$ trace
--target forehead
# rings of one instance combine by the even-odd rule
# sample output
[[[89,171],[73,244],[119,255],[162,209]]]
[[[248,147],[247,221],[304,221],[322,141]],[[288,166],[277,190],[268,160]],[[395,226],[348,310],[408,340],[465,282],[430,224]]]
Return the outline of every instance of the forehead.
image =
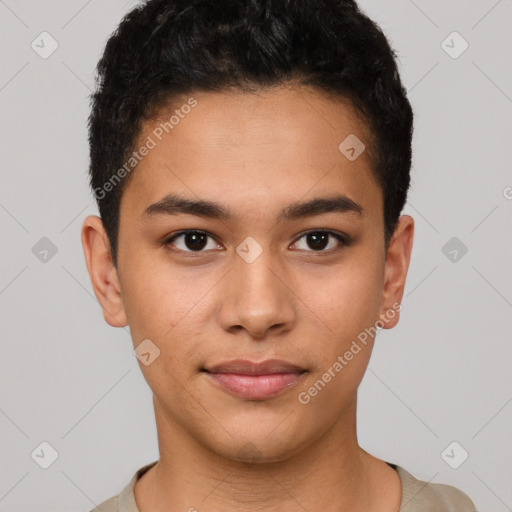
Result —
[[[369,131],[348,100],[330,98],[309,88],[279,88],[256,94],[227,92],[213,93],[198,92],[173,101],[172,105],[160,110],[157,117],[143,124],[136,147],[151,146],[139,162],[123,194],[122,205],[129,206],[130,211],[144,212],[148,205],[161,199],[169,193],[179,193],[186,196],[228,202],[232,210],[254,208],[268,210],[278,203],[295,201],[310,194],[316,197],[323,194],[342,193],[378,212],[382,210],[381,192],[371,170]]]

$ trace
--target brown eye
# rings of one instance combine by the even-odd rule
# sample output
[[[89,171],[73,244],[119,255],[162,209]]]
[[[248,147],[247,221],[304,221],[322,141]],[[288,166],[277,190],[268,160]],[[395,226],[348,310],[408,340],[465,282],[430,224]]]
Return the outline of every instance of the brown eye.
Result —
[[[187,252],[204,252],[204,248],[210,249],[214,249],[219,246],[208,233],[201,231],[188,230],[190,231],[184,231],[173,236],[165,241],[165,245],[171,245],[178,250],[181,250]],[[208,238],[212,239],[208,248]]]
[[[302,250],[308,250],[312,249],[313,252],[329,252],[330,249],[336,249],[336,248],[346,244],[345,238],[336,233],[329,231],[322,231],[318,230],[316,231],[312,231],[303,235],[299,240],[304,239],[306,247],[298,247]],[[329,245],[330,239],[335,239],[330,243]],[[295,245],[299,243],[296,241]]]

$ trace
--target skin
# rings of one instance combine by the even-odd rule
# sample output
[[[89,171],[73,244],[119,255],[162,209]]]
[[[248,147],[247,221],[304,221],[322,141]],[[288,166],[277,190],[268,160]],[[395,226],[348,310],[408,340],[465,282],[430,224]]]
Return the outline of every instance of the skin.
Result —
[[[329,98],[311,89],[282,87],[257,94],[225,92],[193,94],[199,104],[139,163],[123,193],[121,204],[117,270],[112,263],[106,235],[99,217],[90,216],[83,222],[82,239],[88,271],[106,321],[113,326],[130,325],[134,346],[149,338],[161,351],[151,365],[138,364],[153,393],[160,454],[159,462],[137,481],[134,492],[140,512],[199,510],[219,511],[399,511],[401,486],[397,471],[359,447],[356,429],[357,390],[369,363],[374,338],[307,404],[299,403],[298,394],[309,389],[350,347],[359,334],[382,318],[384,328],[393,328],[400,314],[388,315],[402,299],[413,242],[414,220],[403,214],[386,253],[384,249],[383,195],[372,173],[368,150],[351,162],[337,148],[350,133],[370,145],[365,126],[347,101]],[[260,361],[278,357],[308,370],[297,384],[266,400],[248,400],[236,397],[215,386],[200,368],[236,358]],[[218,202],[231,209],[235,217],[229,221],[190,215],[143,215],[146,208],[171,193]],[[363,207],[363,214],[333,212],[277,223],[276,214],[289,203],[330,196],[341,192]],[[315,250],[303,232],[324,229],[348,235],[352,241],[347,246],[330,237],[327,247]],[[185,228],[208,231],[208,245],[198,254],[183,236],[166,245],[163,240]],[[264,252],[250,264],[240,257],[235,249],[249,236],[256,240]],[[145,124],[138,140],[144,141],[160,121],[154,120]]]

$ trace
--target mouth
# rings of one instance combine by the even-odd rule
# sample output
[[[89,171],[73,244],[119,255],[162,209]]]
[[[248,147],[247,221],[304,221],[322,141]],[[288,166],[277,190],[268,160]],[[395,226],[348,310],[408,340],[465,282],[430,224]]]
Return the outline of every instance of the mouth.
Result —
[[[307,370],[281,360],[274,359],[261,362],[254,362],[246,360],[234,360],[222,363],[202,370],[213,383],[223,390],[234,396],[248,400],[264,400],[274,396],[297,384],[307,372]]]

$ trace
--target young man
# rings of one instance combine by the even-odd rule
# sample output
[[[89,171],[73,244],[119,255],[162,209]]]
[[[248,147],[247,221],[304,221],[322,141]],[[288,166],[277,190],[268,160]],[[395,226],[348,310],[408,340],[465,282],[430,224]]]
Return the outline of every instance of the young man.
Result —
[[[91,180],[102,218],[90,216],[83,223],[82,239],[89,276],[108,323],[113,326],[129,326],[141,370],[153,393],[160,459],[139,469],[122,492],[94,509],[103,512],[243,511],[474,512],[472,500],[454,486],[421,482],[398,465],[378,459],[359,447],[356,430],[357,390],[367,368],[378,328],[394,328],[398,320],[413,241],[413,218],[400,214],[406,201],[411,160],[412,114],[389,44],[379,28],[349,0],[151,0],[130,12],[109,40],[98,66],[99,83],[90,116]]]

